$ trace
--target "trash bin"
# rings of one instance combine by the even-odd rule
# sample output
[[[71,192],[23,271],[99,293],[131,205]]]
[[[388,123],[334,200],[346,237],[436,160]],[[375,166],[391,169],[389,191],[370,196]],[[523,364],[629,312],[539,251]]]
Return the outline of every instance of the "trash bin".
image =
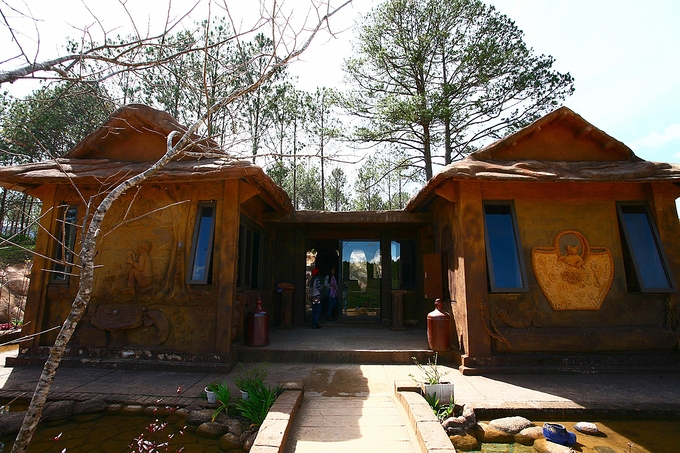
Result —
[[[262,301],[260,297],[257,297],[256,306],[255,310],[249,313],[247,327],[247,344],[250,346],[267,346],[269,343],[269,335],[268,314],[262,307]]]

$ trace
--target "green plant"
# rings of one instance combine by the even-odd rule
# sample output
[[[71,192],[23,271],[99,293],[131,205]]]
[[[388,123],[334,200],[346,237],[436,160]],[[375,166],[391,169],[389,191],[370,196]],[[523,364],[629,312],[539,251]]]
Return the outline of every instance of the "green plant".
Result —
[[[246,365],[242,362],[236,364],[236,374],[233,381],[237,388],[243,391],[247,391],[247,387],[249,384],[262,383],[268,374],[268,370],[269,366],[268,362],[263,362],[254,364]]]
[[[416,382],[424,382],[429,385],[442,383],[442,379],[449,371],[442,373],[439,368],[437,364],[438,355],[439,354],[435,353],[433,362],[429,357],[426,365],[420,364],[416,358],[412,356],[412,359],[417,367],[422,372],[424,380],[419,380],[411,374],[408,375]]]
[[[427,401],[434,413],[437,418],[440,422],[454,415],[456,408],[456,404],[452,396],[450,399],[448,404],[442,404],[435,393],[428,395],[424,395],[425,400]]]
[[[252,425],[260,426],[266,417],[269,410],[280,392],[281,387],[277,386],[273,388],[267,387],[261,381],[258,381],[245,384],[245,390],[248,394],[248,399],[240,399],[236,404],[236,410],[244,417],[252,421]]]
[[[230,391],[226,384],[221,383],[217,385],[214,391],[216,395],[218,403],[217,407],[213,413],[212,418],[213,423],[218,416],[222,411],[228,414],[228,407],[230,400]]]
[[[205,388],[207,389],[205,390],[211,391],[217,393],[218,390],[221,385],[225,385],[213,380],[212,382],[208,384]]]

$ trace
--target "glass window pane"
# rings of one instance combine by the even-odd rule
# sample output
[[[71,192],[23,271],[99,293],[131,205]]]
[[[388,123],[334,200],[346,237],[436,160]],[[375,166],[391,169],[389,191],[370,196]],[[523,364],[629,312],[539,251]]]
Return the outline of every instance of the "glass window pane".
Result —
[[[196,234],[194,256],[191,278],[192,281],[206,281],[211,254],[213,225],[214,219],[214,206],[204,206],[200,208],[200,213],[198,219],[198,226]]]
[[[620,206],[631,252],[644,288],[672,288],[661,254],[659,246],[645,206],[639,205],[632,205],[628,206]]]
[[[343,316],[354,317],[380,317],[380,292],[382,273],[382,264],[379,241],[358,240],[356,241],[341,241],[341,248],[342,264],[341,271]]]
[[[62,281],[68,281],[68,275],[71,271],[71,266],[64,263],[73,263],[73,250],[75,245],[76,233],[77,211],[77,206],[70,206],[62,212],[57,223],[58,230],[55,235],[57,242],[54,255],[55,260],[59,261],[64,260],[60,263],[56,263],[53,268],[56,272],[53,276],[53,280]]]
[[[392,289],[411,289],[415,287],[416,278],[415,275],[415,241],[391,241],[391,248],[392,272]]]
[[[511,206],[507,205],[485,205],[485,224],[487,236],[487,246],[490,252],[491,260],[489,271],[493,283],[492,287],[498,289],[523,288],[523,283],[521,266]]]

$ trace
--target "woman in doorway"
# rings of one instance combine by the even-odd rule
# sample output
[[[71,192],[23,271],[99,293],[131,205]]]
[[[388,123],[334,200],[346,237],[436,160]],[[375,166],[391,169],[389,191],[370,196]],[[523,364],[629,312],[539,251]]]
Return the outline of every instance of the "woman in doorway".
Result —
[[[315,267],[312,271],[312,278],[310,279],[309,286],[312,308],[312,328],[316,329],[320,328],[319,321],[321,310],[321,294],[322,286],[321,277],[317,274],[319,274],[319,269]]]
[[[337,306],[338,294],[338,285],[336,275],[336,271],[335,267],[333,267],[330,274],[325,277],[325,281],[324,285],[328,290],[328,307],[327,316],[329,321],[333,320],[335,312]]]

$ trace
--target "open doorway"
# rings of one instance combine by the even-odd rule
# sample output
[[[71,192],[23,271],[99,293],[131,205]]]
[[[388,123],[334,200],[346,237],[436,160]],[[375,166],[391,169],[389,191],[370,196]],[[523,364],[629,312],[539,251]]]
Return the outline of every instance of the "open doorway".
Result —
[[[309,284],[313,269],[317,268],[323,282],[331,275],[332,269],[338,269],[339,258],[338,243],[337,239],[332,241],[318,241],[311,244],[307,247],[306,258],[306,275],[305,320],[305,324],[311,324],[311,316],[312,310],[310,289]],[[327,322],[333,320],[337,321],[339,310],[339,301],[334,308],[329,306],[329,301],[330,291],[326,286],[322,292],[322,297],[321,320]],[[338,286],[340,285],[338,276]],[[338,295],[338,301],[340,296]]]

